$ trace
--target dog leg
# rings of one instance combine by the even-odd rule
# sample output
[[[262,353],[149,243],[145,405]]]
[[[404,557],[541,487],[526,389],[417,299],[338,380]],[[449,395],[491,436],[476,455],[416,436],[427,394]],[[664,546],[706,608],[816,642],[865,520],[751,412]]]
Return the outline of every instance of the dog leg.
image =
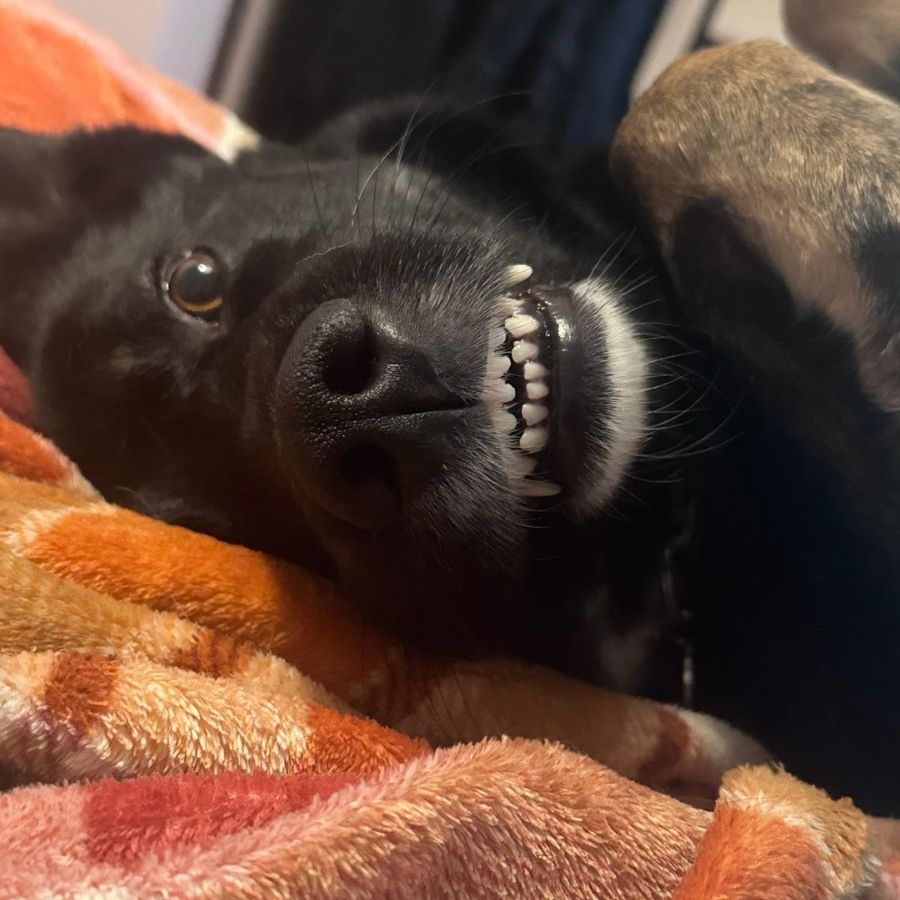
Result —
[[[673,66],[633,107],[616,137],[611,156],[612,174],[630,195],[657,242],[687,317],[739,360],[750,380],[788,429],[826,465],[870,526],[893,543],[900,528],[900,106],[836,75],[789,47],[763,41],[699,53]]]

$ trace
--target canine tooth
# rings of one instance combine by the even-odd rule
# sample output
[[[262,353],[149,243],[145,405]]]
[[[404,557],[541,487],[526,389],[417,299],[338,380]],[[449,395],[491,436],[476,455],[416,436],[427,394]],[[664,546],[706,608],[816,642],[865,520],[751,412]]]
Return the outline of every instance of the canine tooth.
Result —
[[[512,403],[516,398],[516,390],[514,386],[506,382],[501,380],[494,386],[493,391],[498,400],[503,403]]]
[[[499,378],[502,378],[509,370],[511,363],[510,358],[504,354],[498,355],[491,354],[488,360],[487,369],[488,375]]]
[[[505,287],[512,287],[528,280],[533,275],[533,269],[526,264],[519,264],[507,266],[503,274],[503,283]]]
[[[525,476],[531,475],[537,467],[538,461],[533,457],[520,457],[518,462],[522,475]]]
[[[547,373],[547,368],[538,362],[530,361],[524,365],[524,377],[529,381],[535,381],[543,378]]]
[[[539,348],[536,344],[523,340],[519,340],[514,343],[511,355],[514,362],[521,363],[534,359],[539,353]]]
[[[503,433],[512,433],[517,424],[517,419],[512,413],[497,411],[492,416],[495,426]]]
[[[531,334],[537,331],[539,327],[539,323],[536,319],[529,315],[523,314],[519,314],[506,319],[505,324],[506,331],[514,338],[520,338]]]
[[[526,385],[526,395],[529,400],[540,400],[546,398],[550,393],[549,388],[545,382],[536,380],[532,381],[528,381]]]
[[[521,491],[524,496],[540,498],[545,497],[551,497],[560,494],[562,490],[560,486],[552,482],[535,480],[525,482]]]
[[[521,450],[526,453],[535,453],[541,451],[546,447],[548,439],[547,429],[542,427],[527,427],[523,432],[520,438],[519,445]]]
[[[525,403],[522,407],[522,416],[527,425],[537,425],[548,417],[548,411],[545,405],[538,403]]]

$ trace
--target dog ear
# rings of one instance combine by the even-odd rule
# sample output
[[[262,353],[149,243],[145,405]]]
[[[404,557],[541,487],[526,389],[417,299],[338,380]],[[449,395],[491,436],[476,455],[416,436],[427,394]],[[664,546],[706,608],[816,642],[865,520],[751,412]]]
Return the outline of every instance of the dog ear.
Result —
[[[884,513],[877,528],[893,537],[900,528],[900,506],[885,503],[885,485],[900,486],[900,187],[900,107],[837,76],[790,48],[767,41],[698,53],[672,67],[631,109],[614,141],[610,170],[630,197],[656,243],[689,320],[713,339],[743,371],[746,381],[793,436],[815,453],[850,497]]]
[[[191,159],[208,158],[207,152],[182,138],[125,128],[91,133],[81,132],[61,136],[39,135],[0,128],[0,268],[4,277],[4,302],[0,307],[0,320],[5,336],[6,348],[21,365],[30,339],[28,332],[41,316],[35,306],[38,283],[85,229],[126,214],[137,206],[147,185],[170,167]]]
[[[185,138],[129,128],[118,128],[105,131],[79,132],[58,136],[33,134],[11,129],[0,129],[0,246],[23,245],[32,237],[43,236],[47,249],[82,224],[120,215],[135,206],[148,183],[166,171],[177,159],[210,157],[207,152]]]
[[[115,217],[133,209],[149,184],[169,172],[174,166],[197,161],[209,162],[215,159],[208,151],[183,136],[142,130],[128,126],[101,131],[72,133],[59,143],[56,165],[59,192],[65,201],[77,204],[85,214],[95,218]]]
[[[47,136],[30,134],[10,129],[0,129],[0,245],[5,245],[14,238],[26,235],[56,219],[59,214],[60,200],[57,188],[57,154],[58,142]]]
[[[85,228],[123,215],[136,207],[148,184],[171,167],[193,159],[211,159],[211,154],[184,138],[129,128],[119,128],[106,131],[79,132],[58,136],[32,134],[10,129],[0,129],[0,260],[8,289],[12,278],[25,285],[31,276],[42,272]]]
[[[174,167],[202,159],[207,166],[214,157],[202,148],[183,137],[125,127],[93,132],[80,131],[64,135],[41,135],[0,128],[0,260],[4,260],[4,271],[26,275],[31,264],[45,268],[56,252],[66,247],[84,228],[125,215],[136,207],[148,185]]]
[[[410,97],[362,106],[336,118],[308,142],[307,149],[310,155],[347,157],[348,153],[400,159],[425,166],[439,175],[497,197],[534,196],[538,185],[546,182],[546,168],[539,139],[523,119],[511,112],[503,102],[467,104],[438,97]]]
[[[596,152],[574,166],[570,160],[559,161],[509,98],[467,105],[437,97],[416,96],[361,106],[336,117],[299,147],[264,142],[238,158],[237,167],[248,174],[266,177],[304,174],[310,162],[347,161],[366,156],[392,165],[397,161],[421,167],[445,183],[508,208],[514,203],[518,214],[539,218],[548,231],[564,234],[567,241],[583,240],[585,253],[593,253],[597,241],[631,227],[614,215],[615,193],[610,188],[608,177],[597,177]]]

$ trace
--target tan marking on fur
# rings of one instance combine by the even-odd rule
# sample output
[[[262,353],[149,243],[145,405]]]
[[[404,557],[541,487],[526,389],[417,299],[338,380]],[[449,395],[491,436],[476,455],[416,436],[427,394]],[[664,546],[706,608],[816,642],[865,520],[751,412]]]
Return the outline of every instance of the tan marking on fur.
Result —
[[[858,217],[865,214],[872,198],[879,198],[890,221],[900,223],[900,108],[884,98],[844,80],[791,48],[767,40],[698,53],[672,66],[636,104],[623,123],[613,146],[612,173],[637,195],[665,255],[671,251],[671,227],[686,202],[696,198],[719,198],[739,223],[744,234],[771,261],[803,310],[819,310],[850,336],[856,348],[862,382],[874,400],[887,409],[900,408],[900,353],[890,352],[891,340],[900,330],[900,310],[890,310],[861,284],[850,255]]]

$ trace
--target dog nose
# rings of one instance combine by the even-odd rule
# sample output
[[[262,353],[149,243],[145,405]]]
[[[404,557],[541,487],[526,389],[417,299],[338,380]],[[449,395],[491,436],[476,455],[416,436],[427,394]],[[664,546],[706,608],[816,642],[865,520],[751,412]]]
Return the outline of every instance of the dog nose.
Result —
[[[336,517],[359,528],[378,531],[400,514],[404,502],[440,471],[447,454],[456,419],[453,413],[466,405],[440,378],[428,353],[379,312],[365,313],[351,300],[337,299],[320,304],[297,330],[281,364],[276,385],[276,426],[282,451],[287,453],[292,476],[315,502]]]

